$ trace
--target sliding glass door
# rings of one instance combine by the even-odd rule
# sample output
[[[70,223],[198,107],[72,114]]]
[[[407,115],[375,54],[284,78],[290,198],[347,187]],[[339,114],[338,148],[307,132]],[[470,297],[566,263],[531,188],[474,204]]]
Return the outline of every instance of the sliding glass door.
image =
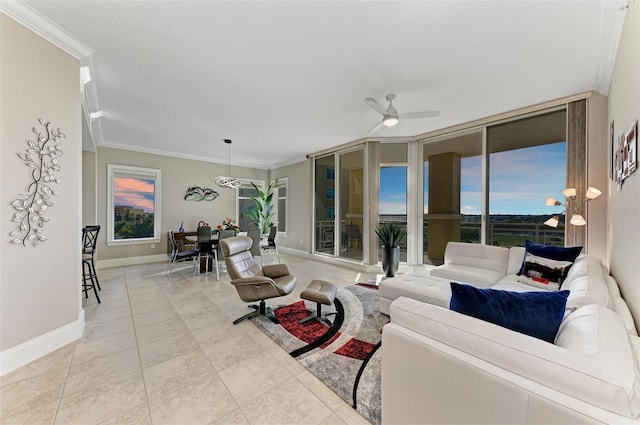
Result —
[[[339,198],[338,207],[339,211],[340,257],[347,259],[361,261],[363,260],[363,246],[364,176],[364,148],[360,148],[339,155]]]
[[[335,225],[336,187],[335,154],[315,159],[314,175],[315,174],[315,238],[315,252],[320,254],[335,255]]]
[[[443,263],[445,246],[450,241],[461,241],[473,243],[481,243],[482,169],[482,145],[483,131],[479,129],[470,132],[429,141],[423,145],[423,230],[422,235],[423,263],[437,265]]]
[[[544,244],[564,245],[564,216],[561,209],[545,206],[545,196],[559,197],[566,184],[567,149],[565,124],[566,120],[565,109],[558,111],[493,126],[487,128],[487,141],[489,160],[489,194],[488,219],[486,243],[498,246],[524,246],[526,240]],[[560,222],[556,229],[543,224],[552,214],[559,214]]]

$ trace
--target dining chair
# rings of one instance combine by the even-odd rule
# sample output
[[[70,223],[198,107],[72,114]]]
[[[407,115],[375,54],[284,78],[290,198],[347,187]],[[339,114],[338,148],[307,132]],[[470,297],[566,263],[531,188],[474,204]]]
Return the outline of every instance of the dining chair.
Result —
[[[190,260],[193,262],[194,271],[200,255],[199,251],[195,250],[180,251],[176,240],[174,232],[170,229],[168,232],[168,238],[170,242],[171,246],[171,252],[169,260],[170,260],[166,270],[165,275],[169,274],[174,263],[179,262]]]
[[[276,236],[277,232],[277,226],[271,226],[269,234],[267,240],[267,244],[261,246],[261,251],[269,251],[270,258],[272,258],[272,252],[275,251],[277,258],[279,264],[280,262],[279,255],[275,241]],[[265,256],[261,256],[262,259]]]
[[[216,264],[218,264],[218,261],[224,261],[224,256],[223,251],[221,247],[220,241],[227,238],[234,237],[235,235],[235,231],[233,230],[220,230],[218,233],[218,238],[216,248]]]
[[[88,290],[93,289],[95,295],[98,303],[101,303],[97,290],[101,290],[95,267],[94,256],[96,251],[97,239],[100,229],[100,225],[94,225],[92,226],[87,226],[82,229],[82,236],[83,240],[82,251],[83,290],[86,298],[88,298]],[[88,280],[92,283],[87,283]]]
[[[261,234],[260,229],[255,228],[247,230],[247,235],[253,242],[251,247],[250,252],[253,257],[261,256],[261,246],[260,248]]]

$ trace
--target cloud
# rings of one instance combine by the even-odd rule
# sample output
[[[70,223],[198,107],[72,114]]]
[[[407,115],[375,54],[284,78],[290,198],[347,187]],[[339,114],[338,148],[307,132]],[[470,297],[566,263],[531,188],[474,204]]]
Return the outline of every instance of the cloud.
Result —
[[[406,202],[390,202],[382,201],[379,205],[379,214],[385,214],[402,215],[406,214]]]
[[[145,179],[134,178],[124,177],[114,177],[114,192],[123,192],[146,193],[155,193],[155,185],[153,180]]]
[[[154,212],[155,207],[153,194],[149,196],[144,194],[134,193],[121,193],[116,192],[114,196],[114,205],[119,206],[129,206],[142,209],[147,212]]]

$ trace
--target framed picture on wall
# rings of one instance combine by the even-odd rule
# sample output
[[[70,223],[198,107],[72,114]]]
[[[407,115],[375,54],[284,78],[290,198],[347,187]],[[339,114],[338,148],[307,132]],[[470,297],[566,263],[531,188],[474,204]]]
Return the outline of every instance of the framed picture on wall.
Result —
[[[637,119],[630,127],[625,134],[625,143],[627,154],[628,175],[632,173],[636,170],[637,166]]]
[[[614,122],[612,119],[610,126],[610,176],[611,180],[615,181],[615,172],[616,168],[615,166],[616,148],[614,126]]]

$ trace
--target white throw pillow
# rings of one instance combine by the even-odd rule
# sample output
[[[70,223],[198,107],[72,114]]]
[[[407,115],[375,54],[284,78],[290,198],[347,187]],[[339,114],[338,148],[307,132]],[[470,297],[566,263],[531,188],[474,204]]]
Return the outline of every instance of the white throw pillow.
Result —
[[[558,290],[562,282],[566,277],[568,270],[572,263],[568,261],[559,261],[541,257],[526,253],[522,268],[522,272],[518,279],[519,282],[529,285],[550,290]]]

